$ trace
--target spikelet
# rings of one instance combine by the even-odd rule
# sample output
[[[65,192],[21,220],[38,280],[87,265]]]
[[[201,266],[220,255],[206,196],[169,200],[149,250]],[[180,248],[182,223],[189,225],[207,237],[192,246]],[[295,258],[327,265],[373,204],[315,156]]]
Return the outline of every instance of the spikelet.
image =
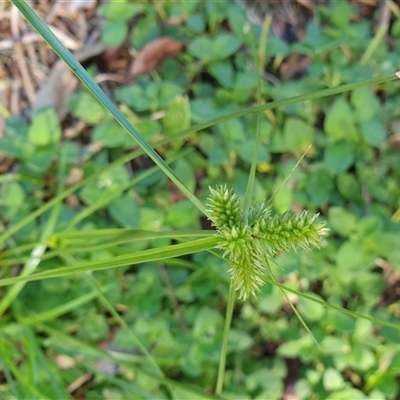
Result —
[[[323,238],[327,235],[329,230],[325,227],[325,223],[316,222],[318,214],[311,215],[306,210],[299,214],[289,211],[281,215],[271,215],[271,210],[265,202],[250,207],[246,217],[238,196],[232,189],[228,189],[224,184],[214,189],[210,188],[210,196],[208,200],[208,216],[212,223],[217,229],[217,235],[220,239],[217,247],[224,251],[224,256],[228,256],[231,263],[230,273],[233,287],[239,292],[239,297],[244,301],[251,295],[255,295],[263,284],[261,277],[266,271],[264,264],[265,257],[271,257],[281,252],[291,250],[295,251],[299,248],[309,250],[313,247],[320,247]]]

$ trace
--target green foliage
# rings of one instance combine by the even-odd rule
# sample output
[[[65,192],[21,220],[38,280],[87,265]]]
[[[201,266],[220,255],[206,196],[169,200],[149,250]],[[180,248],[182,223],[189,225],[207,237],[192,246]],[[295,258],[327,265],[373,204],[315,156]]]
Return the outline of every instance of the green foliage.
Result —
[[[233,286],[239,293],[239,297],[244,300],[251,295],[255,295],[262,283],[260,277],[267,271],[263,265],[267,257],[272,257],[277,254],[289,250],[296,250],[300,247],[308,251],[312,246],[319,247],[321,240],[328,232],[323,223],[315,224],[318,215],[310,216],[305,212],[296,216],[293,212],[287,212],[282,215],[271,215],[271,210],[264,202],[250,207],[247,214],[242,207],[237,194],[225,186],[221,186],[214,189],[210,188],[211,195],[208,200],[208,211],[210,220],[217,229],[217,235],[220,240],[217,246],[224,251],[224,256],[229,255],[231,266],[230,272]]]
[[[292,365],[298,365],[294,392],[300,399],[394,399],[399,396],[398,297],[391,279],[400,267],[400,228],[392,216],[400,206],[400,170],[398,152],[389,137],[397,132],[399,115],[399,86],[390,75],[400,66],[398,15],[392,22],[390,32],[393,37],[374,48],[374,19],[360,19],[359,5],[344,1],[318,6],[301,42],[289,44],[268,31],[266,49],[259,49],[262,29],[248,21],[246,10],[234,1],[147,2],[113,1],[100,5],[99,12],[104,19],[100,37],[108,48],[123,45],[135,52],[159,36],[169,36],[187,43],[186,50],[164,64],[155,72],[109,90],[121,113],[153,147],[157,147],[159,167],[170,163],[170,177],[176,178],[204,204],[211,188],[224,184],[233,188],[209,217],[223,233],[216,239],[212,230],[201,230],[206,220],[192,199],[183,199],[164,174],[131,139],[93,95],[81,87],[67,103],[72,117],[89,125],[74,140],[61,137],[61,123],[52,109],[38,110],[29,121],[21,117],[7,118],[0,142],[0,156],[12,161],[12,168],[0,177],[0,255],[3,316],[0,339],[1,398],[69,398],[68,386],[90,371],[94,378],[76,395],[94,399],[141,398],[209,398],[217,375],[230,276],[228,262],[207,252],[224,240],[221,247],[237,260],[230,265],[247,278],[242,263],[257,267],[255,282],[261,285],[257,297],[236,305],[227,344],[227,360],[223,398],[279,399],[284,395],[286,378]],[[261,78],[257,82],[254,51],[266,53],[266,71],[276,76],[278,59],[296,53],[313,58],[304,77],[273,83]],[[312,216],[320,212],[332,234],[319,251],[282,253],[294,244],[306,247],[319,240],[307,226],[322,229]],[[254,205],[245,215],[239,199],[245,196],[252,161],[255,159]],[[261,96],[258,155],[253,156],[258,122],[254,115],[259,92]],[[280,289],[284,289],[319,345],[315,344]],[[290,242],[287,238],[295,229],[309,240]],[[276,280],[264,271],[266,256],[270,257],[269,267]],[[178,26],[168,24],[175,16],[184,21]],[[313,146],[296,166],[309,144]]]

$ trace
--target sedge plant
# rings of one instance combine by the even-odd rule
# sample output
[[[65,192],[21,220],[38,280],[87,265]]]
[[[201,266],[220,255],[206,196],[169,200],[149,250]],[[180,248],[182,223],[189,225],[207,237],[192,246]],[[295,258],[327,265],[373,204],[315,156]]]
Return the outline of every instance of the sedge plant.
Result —
[[[324,97],[396,79],[395,73],[302,95],[284,100],[261,104],[261,96],[257,106],[241,110],[208,121],[178,133],[162,141],[151,145],[147,143],[121,112],[104,93],[75,58],[61,43],[25,1],[13,0],[15,5],[52,48],[94,96],[128,132],[141,148],[135,151],[69,189],[60,188],[56,197],[36,210],[0,235],[0,242],[7,243],[16,232],[48,210],[53,209],[54,220],[58,215],[58,207],[65,198],[91,180],[96,179],[107,169],[111,169],[143,154],[148,155],[190,201],[205,215],[210,219],[217,231],[148,232],[125,229],[110,229],[80,232],[68,231],[54,232],[55,223],[51,220],[48,230],[42,240],[40,251],[32,252],[38,244],[17,246],[4,253],[14,261],[18,260],[26,263],[26,271],[17,277],[5,278],[0,281],[0,286],[9,286],[8,292],[0,306],[1,313],[7,309],[26,283],[39,280],[126,266],[137,263],[160,260],[166,260],[197,252],[219,248],[230,263],[230,286],[216,389],[216,396],[222,395],[228,336],[236,297],[244,301],[255,295],[265,282],[335,310],[400,330],[398,325],[384,320],[350,311],[314,298],[278,283],[270,273],[268,260],[281,252],[290,250],[318,248],[328,233],[324,223],[318,220],[318,215],[305,211],[299,214],[289,211],[281,215],[274,214],[269,203],[252,204],[257,149],[260,142],[260,129],[258,124],[253,160],[243,204],[238,195],[224,184],[211,188],[208,201],[205,206],[182,182],[153,148],[227,120],[303,101]],[[109,259],[80,263],[73,258],[73,254],[92,248],[100,248],[111,242],[115,245],[132,241],[164,237],[176,239],[180,243],[120,255]],[[20,318],[19,322],[27,326],[35,324],[37,329],[50,335],[54,335],[76,347],[85,346],[51,328],[43,323],[97,296],[117,318],[120,325],[125,326],[107,299],[107,287],[100,288],[94,280],[89,279],[94,292],[45,314]],[[158,381],[170,390],[178,388],[206,398],[215,397],[188,385],[167,379],[148,354],[144,352],[154,368],[150,372],[145,369],[139,371]],[[67,265],[38,272],[31,265],[37,266],[45,259],[60,255]],[[137,373],[137,367],[98,350],[93,351],[100,356],[111,359]],[[74,225],[95,211],[96,206],[69,223],[68,229],[72,229]],[[18,371],[8,362],[12,373],[19,376]],[[49,246],[52,250],[45,254],[43,246]],[[98,209],[104,205],[104,199],[98,203]],[[264,60],[259,60],[259,66],[263,65]]]

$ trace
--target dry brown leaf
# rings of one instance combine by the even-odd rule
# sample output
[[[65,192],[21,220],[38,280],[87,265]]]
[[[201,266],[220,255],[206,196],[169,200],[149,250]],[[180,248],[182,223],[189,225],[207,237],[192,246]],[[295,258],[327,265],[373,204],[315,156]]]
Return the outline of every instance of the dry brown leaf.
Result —
[[[296,0],[296,2],[303,6],[312,11],[314,11],[315,5],[311,0]]]
[[[397,149],[400,148],[400,133],[396,133],[392,135],[389,138],[387,143],[389,148]]]
[[[297,74],[302,72],[302,71],[307,69],[308,66],[312,60],[311,57],[305,56],[295,53],[293,53],[283,62],[279,69],[280,74],[282,81],[287,81],[293,77]]]
[[[181,52],[184,47],[183,43],[168,37],[161,37],[147,44],[138,54],[136,58],[132,63],[129,72],[129,77],[133,78],[137,76],[151,71],[157,68],[165,59],[175,57]]]

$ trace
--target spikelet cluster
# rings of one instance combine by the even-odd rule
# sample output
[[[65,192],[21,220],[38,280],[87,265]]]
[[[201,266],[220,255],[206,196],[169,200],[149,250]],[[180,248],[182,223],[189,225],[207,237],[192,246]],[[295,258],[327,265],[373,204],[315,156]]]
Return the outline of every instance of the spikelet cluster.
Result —
[[[299,214],[289,211],[281,215],[271,215],[271,209],[264,202],[260,204],[251,206],[246,216],[241,205],[238,195],[232,190],[223,185],[214,189],[210,188],[210,196],[208,200],[208,217],[217,230],[217,236],[221,239],[218,243],[218,248],[224,251],[224,255],[229,257],[231,264],[230,273],[233,286],[239,293],[239,297],[244,300],[251,295],[255,295],[264,282],[259,276],[265,273],[264,261],[266,257],[271,257],[281,252],[290,250],[297,251],[298,247],[309,251],[312,247],[320,247],[321,241],[328,233],[328,229],[324,227],[325,223],[316,222],[318,214],[311,215],[306,211]]]
[[[208,208],[209,218],[217,229],[224,227],[236,227],[242,224],[243,220],[243,214],[242,209],[238,195],[231,189],[228,190],[226,186],[221,185],[215,189],[209,188],[211,196],[208,199]]]

